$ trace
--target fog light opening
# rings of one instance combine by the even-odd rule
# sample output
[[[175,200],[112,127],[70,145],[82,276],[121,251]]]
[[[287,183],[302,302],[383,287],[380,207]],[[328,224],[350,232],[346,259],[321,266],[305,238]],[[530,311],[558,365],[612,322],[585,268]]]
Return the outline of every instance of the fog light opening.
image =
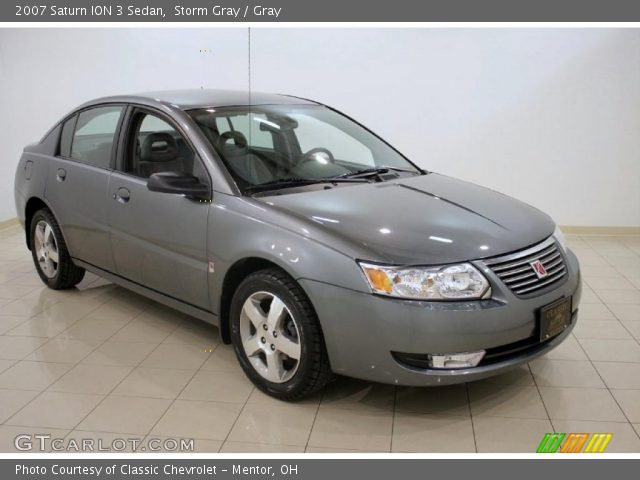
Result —
[[[468,368],[477,366],[485,355],[484,349],[479,351],[462,353],[446,354],[430,354],[428,357],[428,364],[430,368],[437,369],[457,369]]]

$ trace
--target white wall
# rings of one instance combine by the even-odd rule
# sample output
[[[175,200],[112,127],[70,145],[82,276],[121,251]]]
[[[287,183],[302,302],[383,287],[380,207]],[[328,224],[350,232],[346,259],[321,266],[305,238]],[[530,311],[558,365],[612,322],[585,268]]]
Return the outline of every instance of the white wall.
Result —
[[[13,195],[13,184],[15,168],[24,145],[38,140],[60,118],[81,103],[100,96],[166,89],[211,87],[248,89],[248,33],[246,28],[230,29],[197,29],[183,30],[171,29],[0,29],[0,142],[2,149],[0,160],[0,221],[16,216]],[[200,53],[204,49],[212,49],[212,53]]]
[[[640,226],[640,30],[581,29],[524,29],[282,30],[252,30],[252,82],[255,89],[288,92],[321,100],[363,121],[423,167],[479,183],[524,200],[551,214],[563,225]]]
[[[349,114],[371,127],[425,168],[463,178],[518,197],[550,213],[561,225],[640,226],[640,30],[632,29],[252,29],[251,33],[251,76],[253,89],[289,93],[321,100]],[[247,29],[142,29],[0,30],[0,138],[5,149],[0,164],[0,220],[13,216],[12,181],[16,162],[23,144],[36,139],[58,118],[81,101],[100,95],[164,88],[197,87],[245,88],[247,84]],[[212,48],[210,55],[198,52],[201,48]]]

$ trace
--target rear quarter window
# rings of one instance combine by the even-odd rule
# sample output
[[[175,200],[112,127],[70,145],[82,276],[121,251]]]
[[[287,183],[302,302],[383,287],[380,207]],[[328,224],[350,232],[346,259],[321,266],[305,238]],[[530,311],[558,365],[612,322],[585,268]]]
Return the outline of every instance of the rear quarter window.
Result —
[[[71,153],[71,147],[73,135],[75,124],[77,118],[75,115],[66,121],[65,121],[62,127],[62,132],[60,137],[60,141],[58,155],[66,158],[70,157]]]

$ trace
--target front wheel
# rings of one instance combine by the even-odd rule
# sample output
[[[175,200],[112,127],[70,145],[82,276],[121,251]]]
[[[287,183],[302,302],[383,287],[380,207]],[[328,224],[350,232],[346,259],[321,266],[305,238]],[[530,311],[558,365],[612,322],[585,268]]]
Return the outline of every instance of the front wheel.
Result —
[[[268,269],[251,274],[240,285],[234,295],[231,306],[231,335],[235,351],[243,370],[256,386],[267,394],[282,400],[297,400],[320,390],[332,377],[323,337],[315,312],[310,302],[298,284],[281,270]]]
[[[41,279],[51,289],[66,289],[71,288],[81,281],[85,274],[85,270],[77,266],[72,262],[59,226],[55,218],[50,211],[43,209],[36,212],[32,218],[30,235],[32,256],[37,271]]]

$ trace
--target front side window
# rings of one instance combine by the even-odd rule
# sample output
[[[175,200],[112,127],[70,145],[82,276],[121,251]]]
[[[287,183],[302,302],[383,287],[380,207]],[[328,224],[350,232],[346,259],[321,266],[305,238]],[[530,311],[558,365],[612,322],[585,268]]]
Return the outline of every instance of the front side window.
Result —
[[[192,110],[188,112],[215,149],[243,191],[255,191],[256,187],[296,182],[328,181],[332,179],[339,179],[344,182],[347,178],[368,173],[372,170],[391,171],[398,176],[422,174],[422,172],[386,143],[363,127],[341,114],[323,106],[307,105],[265,105],[264,106],[236,107]],[[381,176],[376,181],[383,181]]]
[[[70,158],[101,168],[110,168],[115,135],[123,109],[122,105],[91,108],[80,113],[76,123],[70,151]]]
[[[189,145],[178,131],[164,119],[154,114],[140,110],[134,113],[131,125],[131,133],[124,168],[125,172],[141,178],[147,178],[156,173],[172,172],[195,176],[205,183],[207,178],[206,173]]]

